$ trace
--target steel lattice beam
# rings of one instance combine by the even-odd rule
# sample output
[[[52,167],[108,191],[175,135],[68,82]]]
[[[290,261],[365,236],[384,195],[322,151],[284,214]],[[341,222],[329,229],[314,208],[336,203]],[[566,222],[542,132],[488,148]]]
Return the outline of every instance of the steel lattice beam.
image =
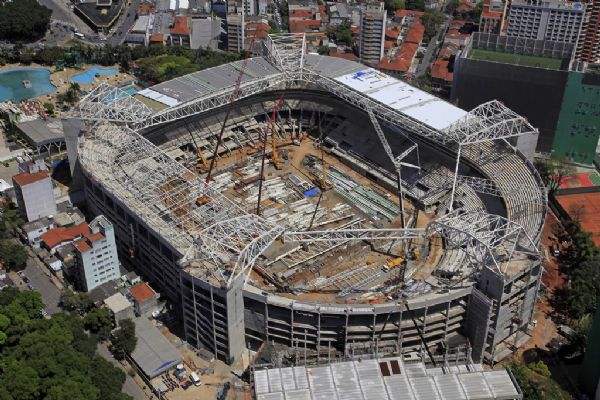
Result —
[[[283,233],[283,242],[334,242],[339,241],[362,240],[408,240],[426,237],[428,235],[424,229],[400,229],[396,228],[378,229],[359,228],[355,229],[336,229],[326,230],[304,231],[287,231]]]
[[[440,234],[445,239],[447,244],[464,250],[471,260],[477,263],[493,266],[502,274],[505,270],[505,266],[517,255],[527,255],[539,257],[539,249],[520,225],[505,218],[497,215],[474,211],[466,211],[458,209],[430,223],[427,230]]]
[[[444,129],[444,131],[456,138],[458,143],[463,144],[470,144],[499,139],[504,139],[529,134],[537,134],[538,130],[529,124],[526,119],[508,108],[498,101],[494,100],[482,104],[472,110],[465,116]]]
[[[76,105],[70,113],[72,115],[83,120],[98,121],[108,121],[124,123],[136,123],[150,116],[153,112],[150,108],[121,89],[113,86],[105,82],[103,82],[81,99]]]

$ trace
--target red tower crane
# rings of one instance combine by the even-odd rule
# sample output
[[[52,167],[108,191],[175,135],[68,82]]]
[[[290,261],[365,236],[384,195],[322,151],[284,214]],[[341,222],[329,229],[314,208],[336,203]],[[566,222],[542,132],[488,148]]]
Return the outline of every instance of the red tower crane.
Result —
[[[236,84],[232,93],[230,99],[225,116],[218,138],[216,145],[214,149],[213,154],[205,181],[206,183],[210,182],[211,177],[218,153],[218,149],[221,144],[224,131],[232,109],[235,102],[239,93],[240,88],[242,79],[247,67],[253,48],[256,36],[256,31],[249,44],[249,48],[247,52],[241,68],[240,73],[237,79]]]

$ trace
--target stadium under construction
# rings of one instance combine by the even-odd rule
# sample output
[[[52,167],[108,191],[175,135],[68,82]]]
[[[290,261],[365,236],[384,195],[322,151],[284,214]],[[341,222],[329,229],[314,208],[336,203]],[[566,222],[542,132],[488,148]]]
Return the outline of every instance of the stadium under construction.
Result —
[[[71,164],[81,178],[90,212],[106,215],[114,224],[122,263],[151,281],[182,315],[186,341],[229,361],[266,345],[275,346],[289,356],[317,361],[365,353],[439,356],[464,351],[476,362],[495,362],[505,357],[527,339],[542,274],[539,242],[547,208],[546,193],[539,175],[520,149],[536,137],[537,131],[524,119],[496,101],[467,112],[396,79],[352,61],[307,53],[303,35],[270,35],[264,46],[264,55],[200,71],[147,88],[133,96],[103,83],[79,102],[72,119],[64,123]]]

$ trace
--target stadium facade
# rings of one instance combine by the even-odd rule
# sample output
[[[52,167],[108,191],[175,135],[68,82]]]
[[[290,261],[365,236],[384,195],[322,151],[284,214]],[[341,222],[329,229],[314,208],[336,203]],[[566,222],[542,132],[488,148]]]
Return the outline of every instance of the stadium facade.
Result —
[[[134,98],[104,83],[81,100],[65,129],[72,167],[81,175],[88,208],[95,214],[105,214],[114,224],[121,261],[152,282],[180,310],[188,343],[209,350],[222,360],[238,359],[246,349],[256,350],[267,342],[303,352],[316,360],[359,353],[447,352],[458,346],[465,346],[473,360],[494,362],[506,356],[527,338],[542,275],[539,242],[547,208],[545,187],[533,166],[517,147],[520,140],[538,133],[527,121],[497,102],[487,103],[467,112],[386,75],[355,62],[306,53],[303,35],[276,35],[266,40],[264,57],[250,58],[218,153],[221,159],[213,181],[206,183],[203,175],[186,167],[195,156],[190,143],[212,153],[242,62],[235,62],[184,76],[139,92]],[[224,159],[241,157],[241,150],[265,140],[260,135],[281,94],[285,92],[285,110],[281,109],[279,131],[300,138],[300,132],[312,132],[316,144],[339,163],[328,168],[334,188],[325,194],[324,204],[333,202],[329,209],[316,207],[301,195],[256,215],[250,201],[254,187],[238,188],[244,180],[227,178],[253,166],[251,158],[228,167]],[[396,171],[401,162],[414,168],[402,168],[401,184],[409,207],[405,210],[406,226],[393,225],[388,197],[395,192]],[[384,244],[394,249],[399,242],[406,257],[401,279],[376,263]],[[282,197],[308,182],[290,172],[281,177],[272,168],[263,185],[286,188]],[[298,203],[295,214],[280,210]],[[291,158],[304,147],[284,151]],[[269,203],[277,203],[278,194],[272,193]],[[301,144],[311,152],[315,145]],[[352,191],[342,190],[352,181]],[[309,215],[297,210],[308,207]]]

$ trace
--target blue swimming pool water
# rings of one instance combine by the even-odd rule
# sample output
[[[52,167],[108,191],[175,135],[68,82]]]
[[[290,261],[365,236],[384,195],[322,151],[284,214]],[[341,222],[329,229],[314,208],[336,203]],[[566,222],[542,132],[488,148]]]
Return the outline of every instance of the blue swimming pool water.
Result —
[[[86,71],[75,75],[70,79],[74,82],[81,84],[88,84],[92,83],[96,74],[106,76],[113,75],[118,73],[117,69],[106,68],[101,68],[97,66],[94,66]]]
[[[3,71],[0,71],[0,102],[10,100],[19,101],[39,96],[50,94],[56,91],[56,87],[50,82],[50,70],[41,68],[20,68]],[[26,88],[23,84],[24,79],[31,81],[31,88]]]
[[[128,87],[126,88],[122,88],[122,93],[116,94],[112,94],[104,98],[104,102],[107,103],[118,99],[128,95],[133,95],[139,91],[134,87]]]

